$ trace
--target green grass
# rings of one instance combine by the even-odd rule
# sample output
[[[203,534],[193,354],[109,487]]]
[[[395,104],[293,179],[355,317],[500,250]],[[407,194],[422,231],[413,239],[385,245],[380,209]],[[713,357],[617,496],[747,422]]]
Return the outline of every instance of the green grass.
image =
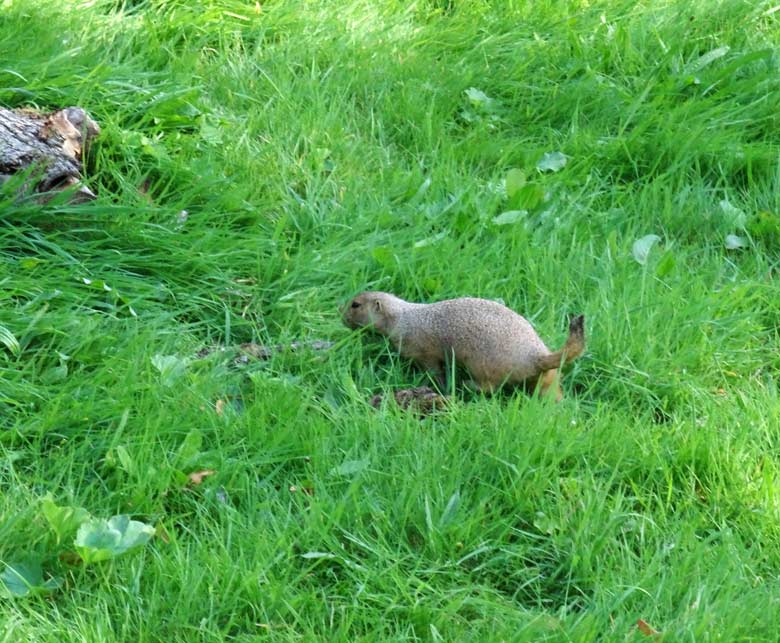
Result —
[[[33,560],[64,583],[51,597],[0,598],[0,641],[289,641],[648,640],[635,626],[641,617],[671,641],[775,641],[780,600],[780,280],[778,248],[780,241],[780,14],[769,1],[445,1],[245,2],[5,0],[0,6],[0,105],[85,106],[104,130],[90,157],[87,182],[100,198],[88,205],[36,204],[5,187],[0,205],[0,563]],[[531,319],[550,346],[563,344],[568,312],[586,314],[589,352],[564,375],[565,400],[557,406],[519,393],[488,398],[460,395],[450,411],[420,421],[391,407],[375,410],[366,403],[371,394],[428,381],[380,340],[349,333],[338,320],[337,304],[369,287],[423,302],[464,295],[500,298]],[[41,501],[49,492],[58,504],[81,506],[100,519],[123,513],[158,527],[158,535],[140,551],[90,566],[74,565],[42,515]],[[280,353],[269,361],[235,365],[230,352],[194,359],[203,346],[335,340],[328,353]],[[511,169],[522,169],[531,188],[509,199],[503,181]],[[650,233],[661,237],[642,266],[632,255],[633,242]],[[535,170],[543,153],[565,152],[569,163],[557,173]],[[178,356],[185,368],[163,375],[154,365],[163,356]],[[493,217],[518,208],[529,212],[511,225],[495,225]],[[184,488],[183,474],[215,469],[199,486]],[[740,235],[746,247],[728,251],[728,234]]]

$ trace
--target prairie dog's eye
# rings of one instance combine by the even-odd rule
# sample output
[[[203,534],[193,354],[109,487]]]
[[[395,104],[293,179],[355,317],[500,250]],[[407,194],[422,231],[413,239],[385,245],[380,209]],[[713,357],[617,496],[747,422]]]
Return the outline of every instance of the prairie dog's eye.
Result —
[[[360,305],[360,303],[356,301],[353,301],[351,305],[351,308],[358,308]]]

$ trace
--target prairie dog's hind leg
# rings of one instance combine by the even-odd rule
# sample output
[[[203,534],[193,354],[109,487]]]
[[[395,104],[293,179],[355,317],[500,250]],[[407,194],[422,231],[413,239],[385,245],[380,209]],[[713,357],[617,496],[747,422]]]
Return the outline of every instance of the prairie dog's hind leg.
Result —
[[[558,377],[558,369],[552,369],[542,373],[537,382],[537,388],[539,391],[541,396],[554,396],[555,401],[560,402],[563,396]]]
[[[498,387],[495,383],[491,378],[485,376],[479,377],[474,374],[473,381],[479,391],[486,395],[491,395],[500,388],[500,384]]]
[[[444,367],[444,363],[442,359],[437,357],[427,357],[421,359],[419,358],[416,360],[419,366],[430,374],[435,380],[441,391],[441,392],[446,393],[447,385],[447,372]]]

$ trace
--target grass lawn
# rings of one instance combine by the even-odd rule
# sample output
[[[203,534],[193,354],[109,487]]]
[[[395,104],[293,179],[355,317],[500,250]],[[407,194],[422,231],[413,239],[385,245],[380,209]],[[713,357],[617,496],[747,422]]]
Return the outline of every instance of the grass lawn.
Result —
[[[656,629],[665,641],[777,641],[780,590],[780,12],[771,0],[417,0],[272,0],[1,0],[0,10],[0,107],[85,107],[103,128],[89,158],[87,183],[100,196],[89,205],[41,204],[0,189],[0,641],[645,641]],[[418,302],[468,295],[499,299],[528,317],[551,348],[563,345],[569,312],[586,314],[589,351],[563,375],[565,399],[558,405],[519,393],[484,398],[459,388],[451,410],[421,419],[391,406],[370,408],[372,394],[429,383],[427,376],[397,356],[384,339],[344,329],[336,306],[364,289],[385,290]],[[121,555],[102,521],[122,513],[157,530],[148,542]],[[330,351],[280,351],[267,361],[235,361],[237,344],[335,341]],[[110,559],[83,565],[76,553],[88,546]],[[196,485],[189,474],[213,470]],[[228,347],[200,358],[202,348]]]

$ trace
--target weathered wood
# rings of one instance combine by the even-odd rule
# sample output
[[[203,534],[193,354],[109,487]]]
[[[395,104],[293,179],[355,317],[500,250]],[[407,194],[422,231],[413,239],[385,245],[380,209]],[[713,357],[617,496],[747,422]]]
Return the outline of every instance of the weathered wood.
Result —
[[[239,354],[235,357],[234,362],[238,364],[248,363],[250,358],[258,360],[269,360],[274,354],[287,351],[298,352],[303,350],[320,351],[328,350],[334,346],[334,342],[323,340],[315,340],[311,341],[296,341],[289,344],[280,344],[267,346],[253,343],[245,343],[241,344],[237,347],[207,347],[202,349],[196,354],[196,358],[201,359],[206,357],[216,352],[224,352],[227,350],[239,349]]]
[[[428,415],[436,411],[445,409],[449,403],[449,397],[440,394],[431,388],[426,386],[422,386],[409,389],[398,389],[393,392],[393,398],[400,409],[414,411],[423,416]],[[376,408],[380,407],[384,398],[383,394],[376,394],[371,398],[369,403]]]
[[[43,114],[27,109],[16,110],[0,109],[0,184],[16,173],[30,169],[32,179],[37,182],[32,187],[36,192],[50,192],[76,186],[72,200],[80,201],[94,199],[95,195],[81,183],[83,158],[90,143],[100,132],[99,127],[81,107],[70,107],[51,113]]]

